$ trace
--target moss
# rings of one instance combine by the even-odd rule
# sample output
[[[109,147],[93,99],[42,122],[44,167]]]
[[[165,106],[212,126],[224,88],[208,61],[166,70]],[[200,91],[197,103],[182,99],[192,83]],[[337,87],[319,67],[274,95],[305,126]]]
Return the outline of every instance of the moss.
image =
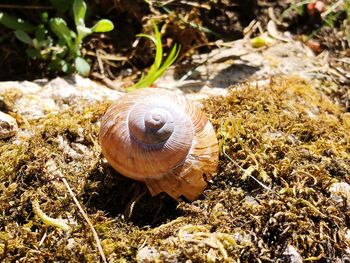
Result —
[[[330,197],[329,186],[335,182],[349,182],[350,118],[344,109],[334,104],[320,92],[303,80],[296,78],[273,78],[268,85],[261,87],[246,85],[234,86],[227,97],[212,98],[204,102],[204,109],[217,130],[220,146],[234,162],[222,153],[218,173],[206,190],[201,198],[191,203],[184,202],[176,203],[164,194],[152,198],[143,184],[132,181],[116,173],[101,157],[98,141],[98,121],[109,103],[75,106],[65,111],[30,123],[30,136],[21,136],[20,140],[11,139],[0,143],[0,249],[0,261],[11,262],[24,259],[29,262],[47,261],[100,262],[92,234],[60,179],[49,173],[46,167],[47,160],[53,160],[64,175],[95,227],[107,258],[113,262],[134,262],[139,249],[144,246],[153,247],[158,253],[155,260],[168,262],[172,260],[199,262],[246,261],[244,262],[283,260],[283,252],[288,245],[293,245],[304,258],[310,260],[333,261],[342,257],[350,243],[345,236],[350,214],[345,204],[336,203]],[[63,219],[72,227],[68,232],[45,224],[35,216],[32,206],[33,200],[38,200],[42,212],[49,217]],[[257,179],[267,187],[262,187],[253,177]]]

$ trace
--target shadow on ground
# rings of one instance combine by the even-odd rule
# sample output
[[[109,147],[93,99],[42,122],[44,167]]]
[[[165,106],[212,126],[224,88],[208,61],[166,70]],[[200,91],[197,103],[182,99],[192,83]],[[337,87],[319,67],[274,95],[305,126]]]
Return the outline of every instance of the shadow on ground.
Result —
[[[176,209],[177,203],[165,194],[161,194],[152,198],[146,186],[142,183],[127,178],[116,172],[106,163],[99,163],[91,172],[85,185],[83,197],[87,207],[93,210],[101,210],[113,217],[122,217],[136,225],[141,227],[146,226],[150,226],[154,227],[173,219],[180,215]]]

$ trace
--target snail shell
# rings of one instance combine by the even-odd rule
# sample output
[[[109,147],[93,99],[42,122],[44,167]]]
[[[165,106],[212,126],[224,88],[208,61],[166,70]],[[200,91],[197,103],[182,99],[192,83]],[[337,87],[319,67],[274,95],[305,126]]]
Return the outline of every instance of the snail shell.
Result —
[[[148,88],[126,94],[108,108],[102,119],[99,137],[103,154],[112,167],[123,175],[133,179],[145,182],[153,196],[161,192],[165,192],[175,199],[184,196],[189,200],[193,200],[206,188],[206,182],[217,169],[218,161],[218,142],[213,127],[204,114],[192,104],[183,96],[163,89],[153,88]]]

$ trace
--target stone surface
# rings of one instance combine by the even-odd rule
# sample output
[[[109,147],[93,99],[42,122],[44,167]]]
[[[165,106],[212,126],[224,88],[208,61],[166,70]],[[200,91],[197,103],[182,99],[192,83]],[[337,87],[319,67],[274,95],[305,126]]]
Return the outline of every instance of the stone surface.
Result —
[[[303,259],[299,253],[294,246],[290,245],[289,244],[283,253],[287,261],[283,261],[285,262],[296,263],[302,263],[303,261]]]
[[[26,81],[20,82],[14,81],[0,82],[0,103],[3,107],[19,114],[29,120],[40,118],[50,113],[56,113],[69,107],[75,105],[77,105],[82,102],[87,103],[92,103],[107,100],[116,100],[122,93],[108,88],[93,81],[77,75],[67,79],[57,78],[50,81],[40,81],[32,82]]]
[[[143,263],[154,262],[158,262],[160,255],[156,248],[154,247],[149,246],[145,246],[138,251],[137,256],[137,262]]]
[[[263,80],[269,78],[274,75],[296,75],[308,79],[312,79],[318,76],[323,76],[327,69],[328,62],[326,56],[315,56],[311,50],[300,42],[285,37],[285,41],[275,40],[269,45],[259,48],[253,48],[249,39],[244,39],[222,44],[222,46],[212,51],[208,54],[193,55],[193,65],[182,65],[188,68],[182,77],[178,80],[174,79],[174,72],[169,71],[161,78],[156,83],[158,87],[173,89],[178,88],[186,93],[199,92],[205,86],[216,89],[215,94],[220,95],[225,95],[225,88],[235,84],[255,80]]]
[[[17,123],[15,119],[9,115],[0,111],[0,139],[5,139],[14,136],[17,132],[18,128]]]
[[[344,200],[346,203],[348,208],[350,208],[350,186],[348,183],[342,182],[338,182],[340,183],[334,183],[330,186],[329,190],[331,194],[331,197],[337,204],[342,205],[343,205]]]

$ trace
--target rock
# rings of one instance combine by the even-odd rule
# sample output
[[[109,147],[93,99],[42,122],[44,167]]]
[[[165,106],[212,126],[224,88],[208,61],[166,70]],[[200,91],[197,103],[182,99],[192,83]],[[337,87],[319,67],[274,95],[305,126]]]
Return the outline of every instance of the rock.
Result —
[[[258,202],[253,196],[247,195],[246,195],[243,200],[242,200],[245,205],[251,207],[255,207],[260,206]]]
[[[9,115],[0,111],[0,139],[5,139],[13,136],[17,133],[18,127],[17,123],[15,119]]]
[[[44,87],[48,94],[50,94],[50,98],[54,100],[56,104],[60,107],[65,107],[73,105],[82,101],[90,103],[107,100],[116,100],[122,93],[105,87],[96,83],[89,79],[83,78],[78,75],[74,79],[74,83],[70,83],[64,79],[60,78],[56,78],[45,85]]]
[[[340,183],[334,183],[330,186],[329,190],[331,194],[331,198],[338,204],[342,206],[344,198],[348,208],[350,207],[350,186],[348,183],[342,182],[338,182]]]
[[[93,81],[76,75],[69,78],[56,78],[50,81],[31,82],[27,81],[18,82],[16,81],[12,81],[0,82],[0,104],[12,111],[16,112],[24,117],[28,120],[37,119],[43,117],[48,114],[55,113],[74,105],[79,105],[79,103],[91,103],[112,100],[116,100],[122,93],[108,88]]]
[[[180,80],[175,78],[179,76],[170,69],[155,83],[157,87],[173,89],[178,88],[187,94],[187,85],[200,89],[205,86],[212,88],[222,89],[227,88],[235,84],[242,83],[253,80],[262,80],[269,79],[271,76],[284,74],[289,75],[297,75],[309,80],[315,79],[315,75],[319,74],[320,68],[325,66],[326,62],[321,57],[315,56],[309,48],[298,41],[295,41],[288,37],[283,41],[277,41],[272,45],[268,45],[262,48],[252,48],[249,38],[226,43],[222,46],[213,50],[208,54],[193,55],[192,65],[184,65]]]
[[[137,262],[143,263],[158,262],[160,255],[158,251],[153,247],[145,246],[138,251],[137,256]]]
[[[283,254],[285,257],[286,261],[283,262],[298,263],[302,263],[303,261],[303,259],[299,253],[294,246],[290,245],[288,245],[283,253]]]

